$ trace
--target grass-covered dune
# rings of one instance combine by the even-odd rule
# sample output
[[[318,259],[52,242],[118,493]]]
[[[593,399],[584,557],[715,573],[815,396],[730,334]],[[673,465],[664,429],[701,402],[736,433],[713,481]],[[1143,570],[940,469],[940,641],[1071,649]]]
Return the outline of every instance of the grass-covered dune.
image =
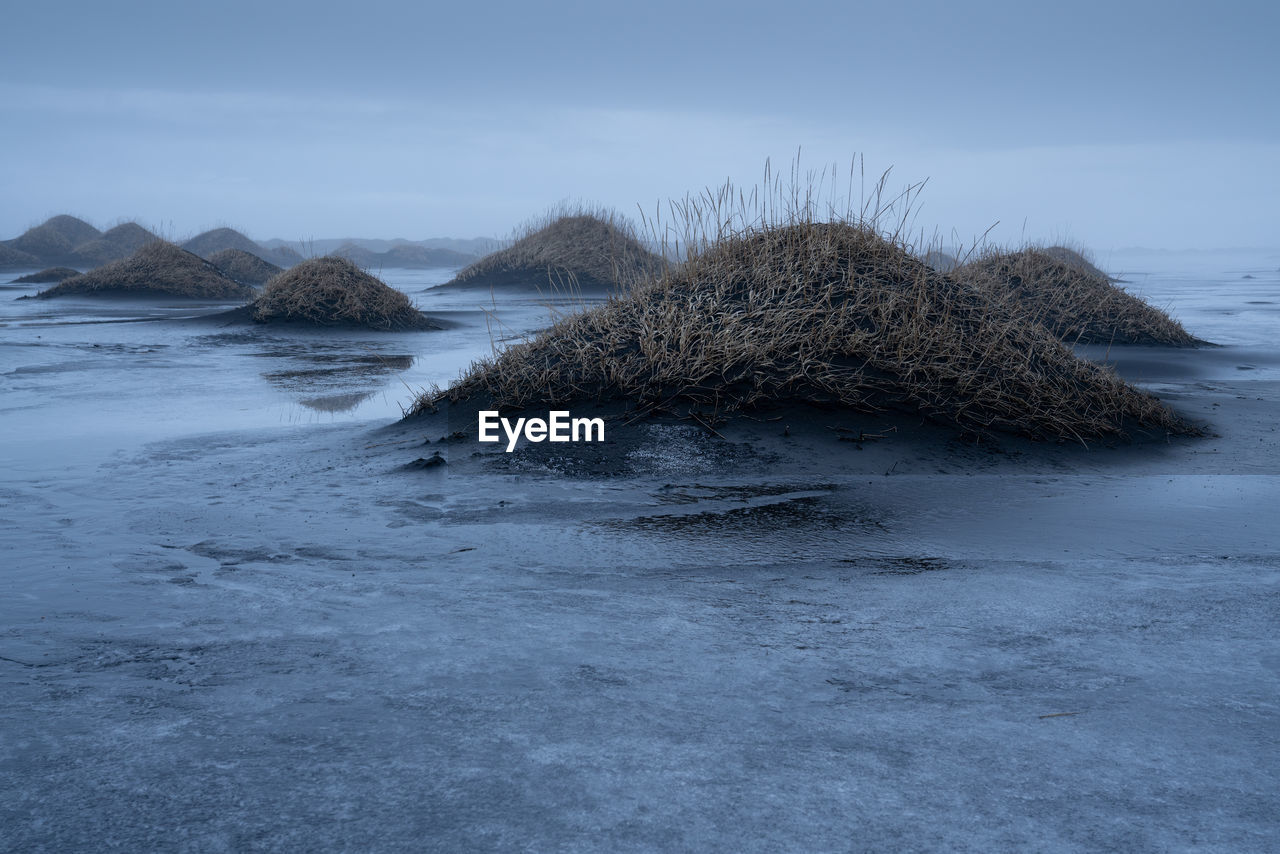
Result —
[[[181,247],[211,261],[211,255],[227,249],[237,249],[260,257],[265,253],[261,246],[237,230],[227,227],[221,227],[206,231],[184,242]]]
[[[407,295],[389,286],[343,257],[326,256],[306,260],[272,278],[249,308],[253,321],[260,323],[286,323],[333,327],[354,327],[387,330],[431,329],[438,327],[412,305]]]
[[[281,267],[286,268],[290,267],[304,260],[304,256],[292,248],[286,245],[271,247],[272,248],[265,247],[270,260],[274,263],[278,263]]]
[[[1158,400],[1125,383],[1111,371],[1082,360],[1039,323],[934,270],[862,220],[819,222],[793,217],[780,224],[754,225],[711,241],[681,264],[594,308],[569,316],[534,338],[481,361],[446,392],[423,394],[410,414],[425,413],[444,401],[480,400],[503,409],[600,401],[625,401],[639,409],[685,402],[730,410],[790,403],[808,403],[869,411],[908,411],[976,433],[997,430],[1043,439],[1078,440],[1138,432],[1171,433],[1195,432]]]
[[[281,268],[252,253],[234,248],[229,248],[210,254],[207,259],[232,279],[246,285],[260,286],[281,272]]]
[[[0,269],[13,270],[28,269],[44,264],[43,260],[29,253],[16,249],[8,243],[0,243]]]
[[[80,275],[80,271],[67,267],[52,267],[14,279],[13,283],[34,284],[58,283],[72,277]]]
[[[219,227],[201,233],[183,243],[181,247],[212,261],[214,256],[232,248],[250,254],[282,268],[290,267],[302,260],[302,256],[287,247],[268,248],[253,240],[237,230],[229,227]]]
[[[1202,343],[1166,313],[1117,286],[1101,271],[1090,272],[1091,264],[1081,256],[1064,256],[1062,252],[1073,252],[1059,247],[1055,250],[1026,249],[1014,252],[990,251],[951,272],[953,279],[977,290],[1013,313],[1022,313],[1068,343],[1129,344],[1192,346]]]
[[[529,287],[589,291],[608,291],[629,286],[632,282],[660,271],[663,260],[642,245],[629,221],[607,210],[556,210],[520,229],[512,244],[462,269],[445,287],[494,288]]]
[[[101,234],[95,227],[78,218],[65,214],[52,217],[39,225],[31,228],[18,237],[5,243],[11,249],[46,265],[61,264],[73,259],[76,246],[99,238]]]
[[[211,263],[170,243],[157,240],[142,247],[127,258],[112,262],[83,274],[72,277],[36,295],[39,299],[75,295],[108,296],[163,296],[213,300],[229,300],[249,298],[254,295],[253,289],[230,279]]]
[[[129,221],[117,225],[104,232],[97,238],[78,245],[73,252],[73,258],[83,266],[94,267],[126,258],[140,249],[160,239],[157,235],[135,222]]]
[[[1111,280],[1110,276],[1098,267],[1084,250],[1060,245],[1053,245],[1039,250],[1044,254],[1062,263],[1095,277]]]

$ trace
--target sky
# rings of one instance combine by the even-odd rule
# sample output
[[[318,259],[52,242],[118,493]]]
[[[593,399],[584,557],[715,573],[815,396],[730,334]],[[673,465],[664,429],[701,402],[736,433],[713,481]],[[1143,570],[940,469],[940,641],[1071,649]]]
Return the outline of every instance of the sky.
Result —
[[[133,218],[175,239],[227,224],[258,238],[501,236],[565,199],[607,206],[634,217],[668,211],[667,202],[730,181],[747,189],[761,181],[767,159],[776,173],[854,169],[875,177],[888,170],[891,192],[920,184],[908,221],[919,242],[1069,242],[1101,252],[1132,246],[1171,248],[1280,247],[1276,210],[1280,192],[1280,3],[1208,3],[850,2],[488,2],[245,3],[99,2],[10,4],[0,62],[0,238],[8,238],[56,213],[73,213],[102,227]]]

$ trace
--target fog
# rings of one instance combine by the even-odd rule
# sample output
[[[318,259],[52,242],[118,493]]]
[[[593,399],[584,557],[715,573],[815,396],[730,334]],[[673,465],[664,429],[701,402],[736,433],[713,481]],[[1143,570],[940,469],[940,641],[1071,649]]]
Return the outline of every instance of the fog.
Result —
[[[259,238],[498,236],[561,199],[584,199],[634,214],[729,178],[748,187],[760,179],[766,158],[784,169],[799,153],[804,167],[818,169],[863,155],[869,174],[891,169],[891,190],[927,180],[915,210],[915,228],[953,245],[987,234],[996,241],[1065,240],[1105,252],[1120,247],[1201,248],[1276,245],[1273,201],[1280,193],[1280,124],[1271,87],[1280,65],[1266,41],[1280,20],[1270,5],[1233,3],[1208,12],[1084,3],[1065,13],[994,2],[962,11],[943,3],[891,10],[803,3],[786,14],[762,4],[654,5],[623,11],[565,4],[549,9],[490,3],[482,12],[391,3],[365,5],[359,13],[320,6],[224,4],[216,16],[142,2],[106,8],[86,4],[13,10],[0,78],[6,120],[0,128],[0,238],[12,237],[53,213],[72,212],[101,226],[132,217],[176,238],[227,223]]]

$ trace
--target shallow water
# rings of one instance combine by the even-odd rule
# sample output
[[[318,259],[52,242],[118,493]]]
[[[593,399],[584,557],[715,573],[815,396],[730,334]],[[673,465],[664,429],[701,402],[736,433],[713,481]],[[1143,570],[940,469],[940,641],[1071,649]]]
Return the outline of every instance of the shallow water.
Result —
[[[235,304],[178,301],[69,298],[41,301],[15,299],[48,286],[7,286],[0,295],[0,463],[28,465],[52,457],[101,461],[107,453],[164,438],[242,428],[291,428],[320,422],[394,420],[422,388],[450,383],[473,359],[489,351],[492,344],[545,325],[552,309],[535,299],[512,301],[499,310],[480,295],[423,293],[453,277],[454,270],[383,270],[384,280],[408,293],[422,309],[448,317],[460,313],[463,325],[442,331],[395,333],[212,326],[178,321],[225,310]]]
[[[829,470],[820,456],[788,471],[685,425],[652,425],[627,455],[627,476],[580,475],[570,460],[531,457],[491,471],[479,463],[406,471],[403,465],[440,447],[437,436],[378,433],[422,385],[447,382],[497,340],[545,324],[549,312],[536,298],[496,306],[476,294],[423,293],[451,271],[381,271],[423,307],[459,324],[444,332],[369,334],[197,326],[176,319],[225,307],[77,301],[0,303],[0,850],[847,850],[851,839],[870,850],[1275,850],[1280,716],[1280,553],[1274,509],[1280,501],[1278,261],[1217,255],[1136,259],[1125,278],[1220,349],[1131,348],[1099,354],[1218,432],[1194,443],[1033,458],[950,446],[901,461],[890,439],[824,453],[867,461],[865,474]]]

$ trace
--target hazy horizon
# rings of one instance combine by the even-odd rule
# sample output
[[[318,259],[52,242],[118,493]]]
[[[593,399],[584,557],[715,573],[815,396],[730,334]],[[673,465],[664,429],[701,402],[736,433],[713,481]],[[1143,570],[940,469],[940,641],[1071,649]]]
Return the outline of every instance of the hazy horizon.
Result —
[[[0,59],[0,97],[8,118],[0,130],[0,239],[12,238],[51,215],[68,212],[102,227],[130,218],[179,238],[226,224],[258,239],[501,237],[565,198],[601,204],[632,216],[730,179],[748,189],[760,180],[766,158],[784,175],[799,149],[804,169],[846,168],[862,154],[869,177],[891,168],[890,191],[928,180],[915,207],[914,231],[966,246],[987,231],[994,242],[1070,242],[1103,253],[1131,247],[1159,249],[1277,248],[1274,202],[1280,195],[1280,116],[1272,90],[1280,65],[1270,45],[1280,11],[1256,2],[1201,10],[1169,9],[1161,4],[1083,3],[1065,12],[1001,2],[963,9],[937,2],[887,9],[801,2],[782,15],[771,4],[651,4],[638,10],[490,3],[483,19],[466,9],[383,2],[362,5],[359,13],[323,5],[226,3],[213,18],[191,9],[134,2],[107,8],[84,2],[9,12],[10,47]]]

